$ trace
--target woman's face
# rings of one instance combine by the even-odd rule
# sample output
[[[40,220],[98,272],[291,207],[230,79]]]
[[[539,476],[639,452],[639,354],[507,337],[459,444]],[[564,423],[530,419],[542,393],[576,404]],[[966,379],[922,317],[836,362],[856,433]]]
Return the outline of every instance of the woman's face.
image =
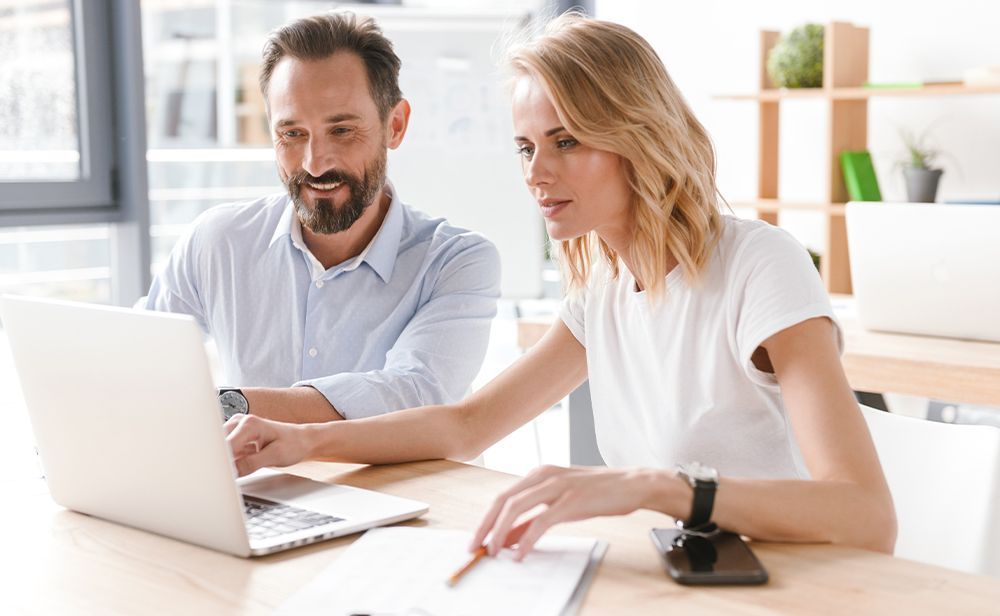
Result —
[[[554,106],[544,89],[536,79],[530,76],[521,76],[515,84],[512,102],[515,143],[521,158],[522,169],[527,186],[539,205],[550,237],[557,240],[569,240],[595,230],[611,246],[619,245],[627,238],[628,210],[631,194],[626,178],[624,163],[620,155],[589,147],[579,142],[562,126]]]

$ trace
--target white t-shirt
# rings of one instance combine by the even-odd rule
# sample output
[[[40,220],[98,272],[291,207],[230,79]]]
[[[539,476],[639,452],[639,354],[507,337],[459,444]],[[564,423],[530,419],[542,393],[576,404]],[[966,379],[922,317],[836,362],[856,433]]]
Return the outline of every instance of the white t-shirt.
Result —
[[[750,360],[755,349],[773,334],[808,319],[824,315],[836,323],[837,345],[843,350],[842,334],[819,276],[806,250],[789,233],[760,221],[724,216],[720,241],[695,285],[686,283],[678,266],[666,276],[666,295],[657,302],[635,288],[635,279],[623,264],[617,279],[612,279],[607,266],[596,266],[586,289],[566,297],[560,317],[586,349],[597,440],[601,454],[609,466],[638,466],[672,468],[679,463],[696,461],[716,468],[722,475],[764,478],[808,478],[774,375],[759,371]]]

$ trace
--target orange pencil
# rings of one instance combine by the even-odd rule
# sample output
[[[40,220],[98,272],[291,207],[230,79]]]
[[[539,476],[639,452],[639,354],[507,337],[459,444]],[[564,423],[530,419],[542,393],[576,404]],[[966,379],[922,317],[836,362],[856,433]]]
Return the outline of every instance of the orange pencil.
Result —
[[[484,557],[488,555],[488,549],[484,544],[475,551],[467,563],[449,577],[447,581],[448,586],[452,587],[456,585],[461,578],[477,563]]]
[[[467,563],[449,577],[447,584],[452,587],[456,585],[461,578],[477,563],[484,557],[488,555],[488,547],[484,544],[477,549]],[[510,530],[504,543],[504,547],[510,547],[518,542],[527,529],[531,520],[521,523]]]

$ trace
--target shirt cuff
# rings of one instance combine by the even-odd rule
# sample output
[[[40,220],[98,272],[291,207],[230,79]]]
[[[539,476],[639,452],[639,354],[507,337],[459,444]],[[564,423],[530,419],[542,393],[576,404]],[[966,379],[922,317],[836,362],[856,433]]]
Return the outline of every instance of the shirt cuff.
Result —
[[[572,313],[566,305],[560,308],[559,317],[563,322],[572,334],[582,346],[586,347],[585,335],[583,326],[573,313]]]
[[[343,373],[334,375],[300,381],[293,384],[293,387],[309,386],[320,392],[344,419],[359,419],[383,414],[393,411],[418,406],[396,392],[388,392],[384,379],[372,377],[364,373]]]

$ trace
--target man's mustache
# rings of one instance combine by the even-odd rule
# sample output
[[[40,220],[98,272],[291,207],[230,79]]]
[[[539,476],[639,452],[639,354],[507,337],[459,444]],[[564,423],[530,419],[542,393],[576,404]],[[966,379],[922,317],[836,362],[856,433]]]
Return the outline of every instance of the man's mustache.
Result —
[[[327,184],[341,182],[353,185],[357,183],[358,179],[351,174],[335,170],[330,170],[317,177],[303,171],[289,176],[288,185],[298,192],[298,188],[304,183],[323,184]]]

